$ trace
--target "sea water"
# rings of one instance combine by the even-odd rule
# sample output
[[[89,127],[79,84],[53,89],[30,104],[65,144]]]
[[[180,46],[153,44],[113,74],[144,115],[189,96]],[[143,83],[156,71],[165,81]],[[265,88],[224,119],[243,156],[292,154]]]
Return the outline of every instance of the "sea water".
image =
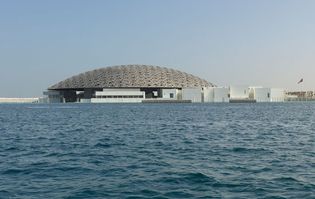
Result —
[[[315,198],[315,103],[310,102],[298,103],[214,104],[47,104],[0,105],[0,198]]]

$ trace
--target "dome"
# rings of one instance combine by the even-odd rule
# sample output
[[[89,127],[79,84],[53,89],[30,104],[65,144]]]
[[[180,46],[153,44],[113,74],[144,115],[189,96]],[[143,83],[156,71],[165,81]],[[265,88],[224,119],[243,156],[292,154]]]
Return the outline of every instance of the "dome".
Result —
[[[77,89],[94,88],[92,89],[111,88],[182,88],[205,87],[210,87],[214,86],[214,85],[205,80],[190,74],[176,70],[163,67],[156,66],[142,65],[123,65],[119,66],[114,66],[97,69],[79,74],[64,80],[48,88],[50,90]]]

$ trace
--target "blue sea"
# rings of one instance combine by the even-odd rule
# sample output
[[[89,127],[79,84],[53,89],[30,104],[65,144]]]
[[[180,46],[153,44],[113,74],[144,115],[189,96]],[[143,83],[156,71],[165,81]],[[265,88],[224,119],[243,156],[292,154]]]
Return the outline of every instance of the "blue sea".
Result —
[[[150,198],[170,199],[177,198],[295,198],[299,199],[315,198],[315,103],[311,102],[286,103],[226,104],[56,104],[4,104],[0,105],[0,198],[137,198],[141,199]]]

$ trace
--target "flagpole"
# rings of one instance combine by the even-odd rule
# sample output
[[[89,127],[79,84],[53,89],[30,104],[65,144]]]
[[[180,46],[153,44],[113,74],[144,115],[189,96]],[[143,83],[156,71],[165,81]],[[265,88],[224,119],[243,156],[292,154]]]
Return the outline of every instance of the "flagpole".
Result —
[[[300,83],[301,95],[301,101],[305,101],[306,100],[303,89],[303,83],[304,79],[303,78],[301,79],[299,85]]]
[[[300,92],[299,101],[303,101],[307,99],[303,99],[306,97],[304,96],[303,95],[303,87],[301,85],[299,86],[300,88]],[[298,80],[298,84],[301,84],[302,84],[304,80],[302,77],[299,82]]]

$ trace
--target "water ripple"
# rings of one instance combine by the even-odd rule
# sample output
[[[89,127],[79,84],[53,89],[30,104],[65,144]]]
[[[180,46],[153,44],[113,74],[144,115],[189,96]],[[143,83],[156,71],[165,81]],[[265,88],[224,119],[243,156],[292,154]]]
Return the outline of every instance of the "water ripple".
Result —
[[[0,198],[155,198],[164,199],[182,198],[314,198],[315,192],[315,102],[303,103],[218,104],[110,104],[30,105],[0,105]]]

